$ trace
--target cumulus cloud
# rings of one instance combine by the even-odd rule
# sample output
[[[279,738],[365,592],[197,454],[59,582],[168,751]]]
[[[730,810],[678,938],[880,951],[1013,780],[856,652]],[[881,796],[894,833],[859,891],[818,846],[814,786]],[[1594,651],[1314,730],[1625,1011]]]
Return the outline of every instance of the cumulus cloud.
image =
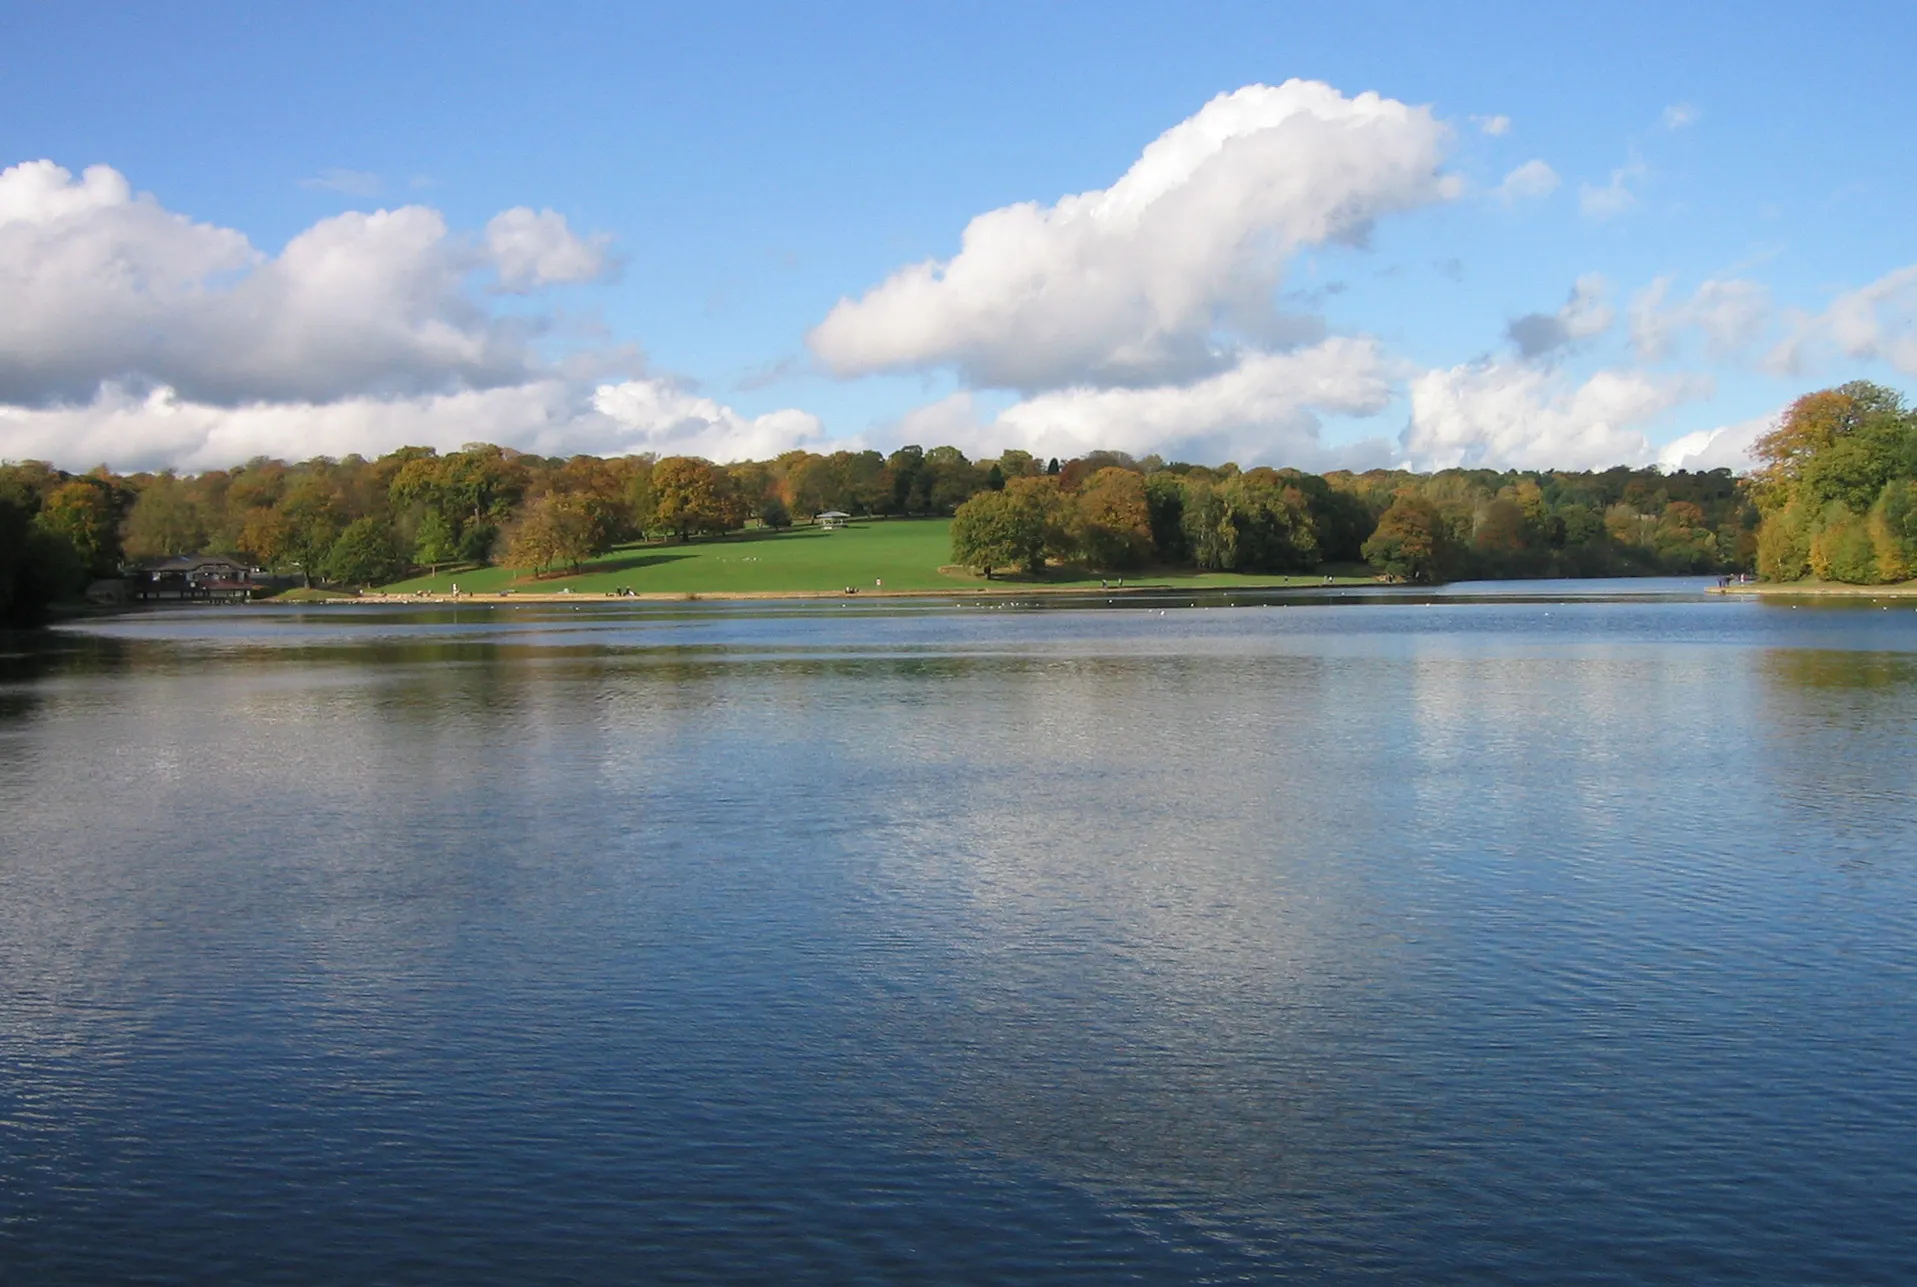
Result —
[[[0,376],[0,402],[28,405],[88,400],[103,383],[170,388],[189,403],[234,406],[263,401],[320,402],[367,396],[401,397],[525,383],[540,367],[529,345],[537,320],[498,316],[476,301],[469,279],[486,261],[469,239],[452,234],[439,212],[422,206],[335,215],[297,234],[276,257],[263,254],[239,231],[191,220],[132,190],[124,177],[106,165],[90,167],[78,179],[48,160],[0,171]],[[602,247],[574,237],[557,214],[509,210],[487,234],[502,281],[522,285],[580,278],[603,263]]]
[[[589,282],[600,278],[609,269],[609,237],[603,233],[582,239],[573,233],[564,215],[549,209],[537,212],[527,207],[515,207],[492,217],[485,229],[486,244],[503,288],[517,292],[549,284]]]
[[[1773,413],[1735,424],[1697,431],[1678,438],[1658,449],[1657,463],[1666,471],[1689,470],[1694,472],[1725,468],[1741,473],[1754,468],[1757,463],[1751,452],[1756,440],[1776,427],[1781,412]]]
[[[1529,365],[1492,362],[1428,371],[1411,384],[1412,415],[1401,440],[1406,455],[1416,467],[1597,468],[1650,461],[1655,455],[1643,427],[1676,405],[1709,395],[1710,381],[1697,377],[1661,379],[1627,371],[1602,371],[1575,385],[1554,373]]]
[[[1507,134],[1512,126],[1511,117],[1504,115],[1492,115],[1486,116],[1474,115],[1469,119],[1487,136],[1501,136]]]
[[[1247,354],[1229,370],[1191,383],[1140,387],[1069,387],[1020,400],[991,417],[981,414],[977,397],[965,389],[915,410],[888,428],[887,441],[947,443],[977,454],[990,454],[1011,446],[1062,459],[1099,448],[1211,461],[1233,460],[1312,468],[1381,466],[1392,458],[1391,444],[1381,440],[1332,447],[1322,442],[1320,414],[1374,415],[1388,405],[1399,369],[1372,340],[1337,338],[1294,352]]]
[[[819,418],[798,409],[784,409],[749,418],[728,407],[664,380],[653,379],[601,385],[592,396],[591,407],[615,428],[603,449],[620,453],[647,452],[700,455],[722,461],[768,458],[786,450],[818,443],[824,435]]]
[[[1507,326],[1507,336],[1517,347],[1522,358],[1529,360],[1550,355],[1580,340],[1598,335],[1609,329],[1616,315],[1607,300],[1607,283],[1601,274],[1586,274],[1577,279],[1564,305],[1553,314],[1532,313],[1513,319]]]
[[[1630,310],[1632,342],[1642,360],[1663,361],[1671,355],[1680,332],[1693,328],[1704,336],[1709,355],[1716,360],[1731,358],[1753,346],[1770,327],[1776,315],[1768,288],[1757,282],[1740,279],[1705,280],[1689,300],[1671,301],[1671,277],[1659,277],[1633,297]]]
[[[189,400],[167,386],[144,393],[109,383],[88,403],[42,408],[0,406],[0,457],[43,459],[73,470],[104,462],[118,469],[174,468],[187,472],[230,466],[257,455],[287,457],[379,455],[404,443],[456,450],[464,442],[486,440],[527,447],[560,433],[574,416],[565,384],[548,381],[515,386],[408,398],[351,397],[323,403],[299,402],[255,403],[227,406]]]
[[[1153,451],[1196,459],[1260,461],[1306,467],[1325,467],[1333,455],[1320,441],[1319,413],[1374,415],[1389,404],[1394,367],[1371,340],[1335,338],[1295,352],[1248,354],[1229,370],[1190,384],[1132,388],[1071,388],[1044,393],[1013,405],[999,415],[996,426],[1007,441],[1033,444],[1051,454],[1078,454],[1101,446],[1143,455]]]
[[[1820,320],[1820,328],[1849,358],[1883,360],[1905,374],[1917,374],[1917,264],[1894,270],[1866,286],[1838,295],[1826,309]]]
[[[1332,242],[1360,243],[1379,216],[1452,197],[1458,185],[1439,170],[1449,131],[1428,111],[1368,93],[1349,99],[1325,84],[1293,80],[1277,87],[1254,85],[1220,96],[1154,141],[1113,187],[1063,198],[1049,207],[1029,202],[984,213],[970,221],[955,258],[909,265],[858,299],[843,299],[808,337],[814,353],[838,375],[951,365],[973,386],[1041,390],[1073,386],[1152,385],[1204,377],[1231,366],[1240,336],[1269,344],[1284,327],[1271,299],[1288,256],[1301,247]]]
[[[1492,193],[1494,199],[1507,207],[1523,200],[1539,199],[1551,195],[1561,184],[1560,177],[1550,165],[1540,159],[1532,159],[1511,170]]]
[[[1640,201],[1634,186],[1640,184],[1648,176],[1648,167],[1639,159],[1634,157],[1624,165],[1613,170],[1606,185],[1599,187],[1586,183],[1581,185],[1579,199],[1581,213],[1594,220],[1604,221],[1621,216],[1636,208]]]
[[[188,400],[169,387],[143,392],[108,383],[86,404],[49,407],[0,406],[0,459],[42,459],[75,471],[104,461],[117,469],[176,469],[187,472],[226,467],[258,455],[286,458],[383,454],[404,443],[454,451],[466,442],[485,441],[550,455],[635,453],[698,454],[721,460],[764,457],[820,438],[818,419],[791,409],[750,418],[663,380],[627,380],[588,390],[566,379],[546,378],[517,385],[410,397],[349,397],[326,402],[265,402],[226,406]]]
[[[976,396],[968,390],[959,390],[933,402],[910,409],[896,421],[886,426],[886,441],[902,444],[953,445],[974,454],[990,454],[1003,446],[1026,446],[1021,443],[1001,443],[996,434],[987,432],[989,421],[981,413]]]

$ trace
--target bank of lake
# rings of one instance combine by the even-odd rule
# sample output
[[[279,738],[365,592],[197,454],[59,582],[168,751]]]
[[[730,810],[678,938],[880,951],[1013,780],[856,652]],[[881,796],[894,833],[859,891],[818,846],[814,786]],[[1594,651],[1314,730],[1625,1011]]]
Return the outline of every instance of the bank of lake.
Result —
[[[1101,573],[1070,567],[1049,568],[1042,577],[1001,570],[991,578],[952,564],[949,518],[858,520],[835,531],[806,527],[777,531],[758,530],[682,543],[645,542],[620,547],[573,572],[534,577],[520,568],[469,567],[410,578],[352,598],[451,598],[457,586],[459,597],[574,600],[580,597],[763,599],[842,596],[849,588],[861,595],[886,596],[1071,592],[1149,589],[1267,589],[1326,585],[1372,584],[1377,577],[1363,565],[1342,565],[1310,574],[1206,572],[1177,568]]]

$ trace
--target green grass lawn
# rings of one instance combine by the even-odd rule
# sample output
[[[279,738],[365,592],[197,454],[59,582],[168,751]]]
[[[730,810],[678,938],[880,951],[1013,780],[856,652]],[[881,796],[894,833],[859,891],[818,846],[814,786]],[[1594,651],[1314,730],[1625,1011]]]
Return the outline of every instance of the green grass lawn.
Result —
[[[463,593],[493,593],[509,588],[524,592],[548,592],[568,588],[581,593],[603,593],[629,587],[636,592],[722,595],[757,592],[833,592],[849,586],[871,593],[882,580],[884,590],[956,590],[1020,586],[1098,587],[1101,577],[1074,569],[1057,569],[1040,578],[998,576],[992,583],[974,574],[939,571],[951,559],[948,519],[895,519],[853,523],[841,531],[825,532],[807,527],[780,533],[756,531],[680,544],[644,544],[622,547],[586,565],[577,575],[534,578],[512,569],[479,568],[410,579],[382,588],[387,591],[448,593],[455,582]],[[1127,585],[1166,584],[1194,588],[1323,583],[1323,575],[1294,577],[1241,575],[1229,573],[1145,572],[1125,574]],[[1339,577],[1343,583],[1368,578]]]

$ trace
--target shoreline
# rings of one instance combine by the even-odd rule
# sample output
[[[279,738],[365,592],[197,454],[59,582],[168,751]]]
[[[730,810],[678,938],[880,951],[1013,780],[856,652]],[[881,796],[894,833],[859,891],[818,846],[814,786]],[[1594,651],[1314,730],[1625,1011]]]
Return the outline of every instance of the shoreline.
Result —
[[[1831,582],[1799,582],[1793,583],[1757,582],[1711,587],[1707,592],[1722,595],[1749,595],[1761,597],[1887,598],[1917,598],[1917,581],[1888,585],[1870,586]]]
[[[1361,588],[1382,584],[1370,580],[1340,579],[1329,584],[1278,583],[1237,586],[1180,586],[1165,582],[1106,587],[1001,582],[988,585],[927,589],[854,588],[849,594],[846,590],[686,591],[617,592],[565,591],[459,592],[369,593],[306,601],[299,606],[342,604],[477,604],[619,602],[728,602],[878,599],[929,599],[1071,595],[1129,596],[1148,593],[1278,592]]]

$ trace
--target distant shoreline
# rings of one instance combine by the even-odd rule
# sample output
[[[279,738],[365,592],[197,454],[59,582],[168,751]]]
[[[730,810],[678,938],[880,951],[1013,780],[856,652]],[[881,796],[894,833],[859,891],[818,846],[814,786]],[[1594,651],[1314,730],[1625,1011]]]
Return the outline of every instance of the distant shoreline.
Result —
[[[662,591],[625,593],[596,591],[534,591],[441,593],[437,592],[388,593],[372,592],[301,601],[307,604],[475,604],[621,602],[756,601],[807,600],[989,598],[1076,595],[1130,596],[1148,593],[1280,592],[1371,587],[1385,584],[1379,581],[1341,578],[1327,584],[1288,582],[1234,586],[1182,586],[1169,582],[1149,582],[1121,586],[1049,585],[1004,581],[983,585],[930,589],[894,589],[858,587],[848,590],[766,590]]]
[[[1894,598],[1917,598],[1917,581],[1873,586],[1826,582],[1749,582],[1711,588],[1710,592],[1727,595],[1750,595],[1766,597]]]

